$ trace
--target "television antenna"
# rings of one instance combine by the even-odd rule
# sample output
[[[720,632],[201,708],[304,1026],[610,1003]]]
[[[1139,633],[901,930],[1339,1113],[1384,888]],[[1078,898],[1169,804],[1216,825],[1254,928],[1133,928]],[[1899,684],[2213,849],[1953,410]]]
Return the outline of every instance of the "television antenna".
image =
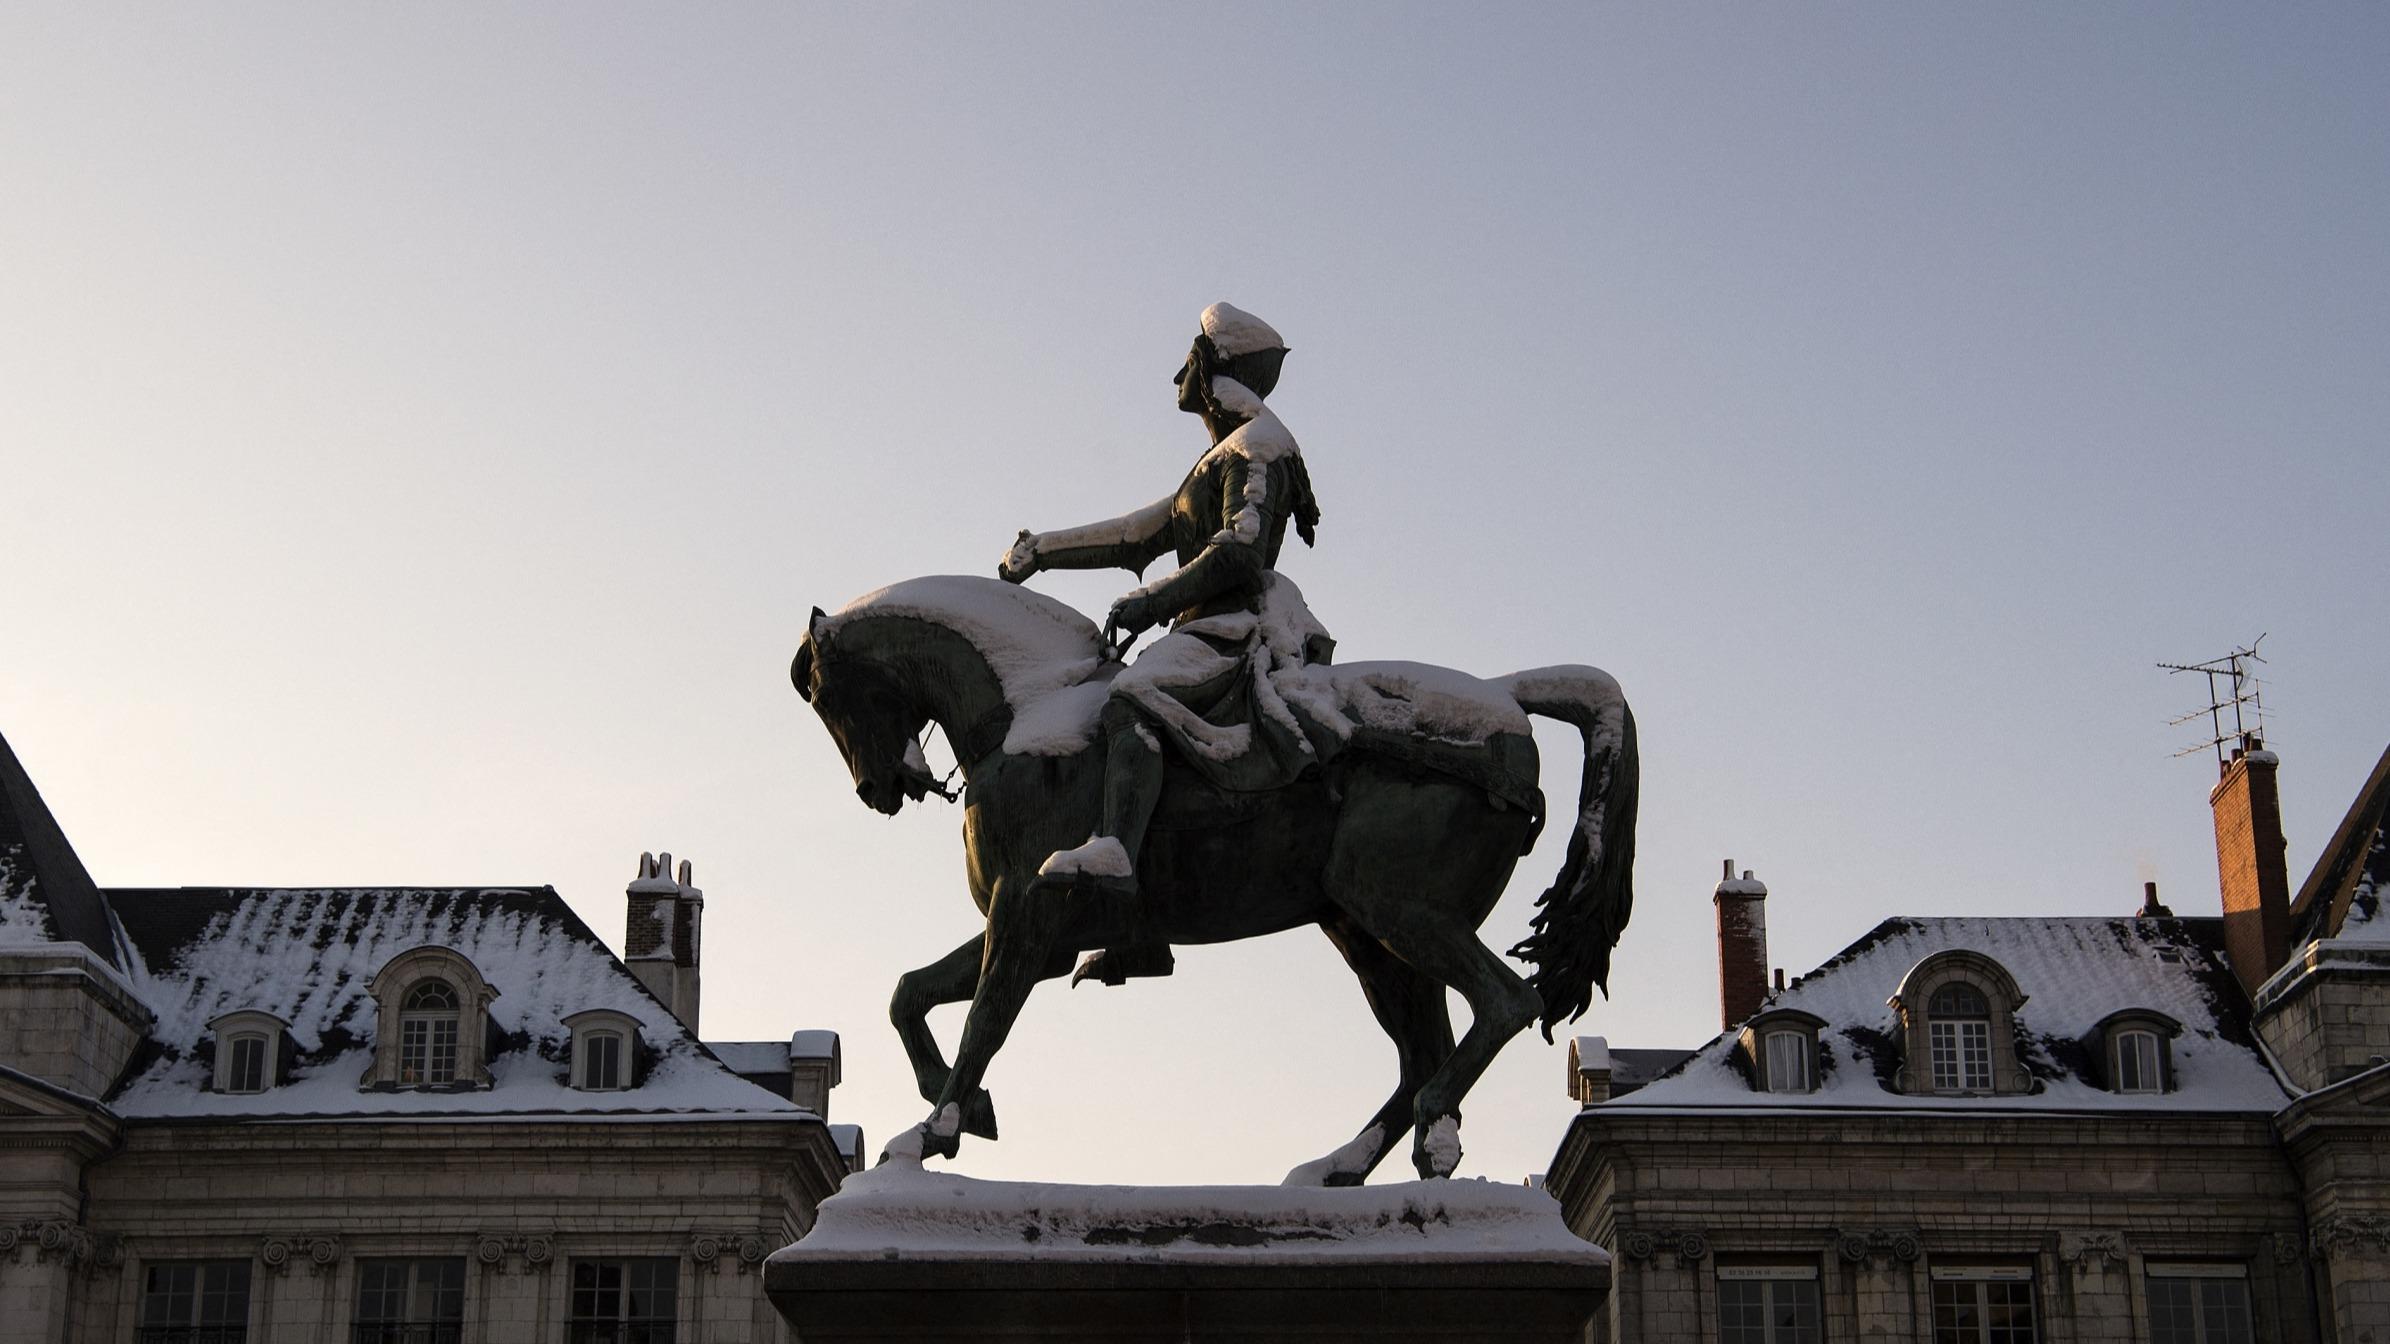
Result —
[[[2172,754],[2177,758],[2212,749],[2221,768],[2228,764],[2227,743],[2249,750],[2261,748],[2264,740],[2264,713],[2262,683],[2250,666],[2267,662],[2257,652],[2265,634],[2261,634],[2246,647],[2239,647],[2224,656],[2193,664],[2160,663],[2156,665],[2172,673],[2196,673],[2208,679],[2209,704],[2168,721],[2169,728],[2192,722],[2205,715],[2210,721],[2211,736]]]

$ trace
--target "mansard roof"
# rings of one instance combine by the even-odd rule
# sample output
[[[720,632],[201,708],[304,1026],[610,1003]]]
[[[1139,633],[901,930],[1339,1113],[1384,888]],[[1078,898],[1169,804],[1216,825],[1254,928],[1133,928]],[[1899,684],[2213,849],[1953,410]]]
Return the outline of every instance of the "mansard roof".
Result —
[[[1938,917],[1890,919],[1768,1001],[1769,1009],[1796,1009],[1822,1019],[1818,1089],[1809,1093],[1755,1092],[1732,1030],[1710,1041],[1669,1075],[1594,1110],[1880,1110],[2124,1112],[2165,1111],[2275,1112],[2291,1097],[2262,1056],[2249,1029],[2244,999],[2222,956],[2220,919]],[[2011,975],[2025,1000],[2015,1013],[2019,1051],[2035,1090],[2019,1095],[1940,1096],[1898,1093],[1891,1084],[1901,1064],[1902,1031],[1892,999],[1911,970],[1925,960],[1958,950],[1989,958]],[[2116,1094],[2101,1086],[2098,1053],[2102,1023],[2126,1009],[2157,1012],[2184,1024],[2171,1044],[2175,1090],[2156,1094]]]
[[[2324,938],[2348,938],[2375,942],[2390,941],[2390,920],[2380,908],[2385,897],[2390,897],[2390,748],[2386,750],[2300,890],[2291,910],[2293,948]]]
[[[158,1018],[149,1048],[108,1100],[114,1111],[132,1120],[412,1116],[811,1119],[811,1113],[742,1079],[708,1053],[638,981],[552,889],[543,886],[438,888],[226,888],[112,889],[107,894],[130,944],[129,979]],[[381,1020],[368,986],[393,957],[428,946],[444,947],[466,958],[497,993],[488,1011],[490,1088],[473,1091],[376,1091],[363,1089]],[[211,1020],[237,1010],[261,1010],[285,1019],[295,1052],[285,1082],[254,1095],[210,1091]],[[580,1092],[568,1083],[571,1014],[602,1007],[636,1019],[649,1060],[638,1085],[622,1091]]]
[[[0,944],[77,942],[114,967],[123,965],[108,911],[91,878],[4,737],[0,735]]]

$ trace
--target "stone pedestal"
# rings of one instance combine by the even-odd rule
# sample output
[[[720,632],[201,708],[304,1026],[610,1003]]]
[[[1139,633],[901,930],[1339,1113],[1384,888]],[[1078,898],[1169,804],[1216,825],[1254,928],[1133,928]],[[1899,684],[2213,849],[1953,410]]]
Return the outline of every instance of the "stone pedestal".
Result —
[[[1068,1338],[1143,1341],[1479,1340],[1581,1342],[1608,1293],[1609,1265],[1603,1251],[1568,1234],[1556,1204],[1539,1191],[1466,1180],[1334,1190],[1263,1187],[1096,1187],[982,1182],[897,1162],[851,1178],[841,1193],[823,1204],[815,1231],[773,1257],[766,1269],[767,1292],[802,1344],[862,1341]]]

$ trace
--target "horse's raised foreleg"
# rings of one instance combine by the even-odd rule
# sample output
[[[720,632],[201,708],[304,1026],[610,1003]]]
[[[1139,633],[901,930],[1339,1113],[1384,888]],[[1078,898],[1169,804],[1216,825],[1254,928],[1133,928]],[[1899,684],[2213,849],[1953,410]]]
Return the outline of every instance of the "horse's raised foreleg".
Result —
[[[926,1018],[934,1007],[971,1000],[978,983],[985,935],[972,938],[939,960],[901,976],[890,1004],[890,1015],[914,1072],[919,1093],[925,1101],[938,1101],[951,1070]],[[990,1139],[998,1137],[992,1107],[983,1088],[965,1102],[962,1113],[963,1132]]]
[[[982,959],[954,1064],[933,1100],[935,1108],[924,1130],[923,1154],[952,1157],[959,1151],[959,1132],[974,1103],[987,1106],[983,1078],[996,1052],[1001,1048],[1031,989],[1041,981],[1069,973],[1077,949],[1057,946],[1066,913],[1063,900],[1034,892],[1033,884],[1025,881],[999,881],[992,897]]]
[[[1296,1167],[1285,1177],[1285,1185],[1360,1185],[1412,1126],[1415,1098],[1425,1082],[1455,1051],[1444,987],[1399,959],[1341,912],[1322,923],[1322,929],[1356,973],[1374,1016],[1397,1046],[1400,1079],[1392,1095],[1355,1138],[1332,1154]]]

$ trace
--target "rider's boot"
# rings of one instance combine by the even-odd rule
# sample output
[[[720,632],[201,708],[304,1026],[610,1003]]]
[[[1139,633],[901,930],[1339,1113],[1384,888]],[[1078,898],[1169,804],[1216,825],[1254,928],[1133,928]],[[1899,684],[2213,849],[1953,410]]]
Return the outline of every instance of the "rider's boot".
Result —
[[[1039,872],[1039,885],[1054,880],[1118,899],[1140,926],[1144,912],[1135,908],[1138,891],[1134,867],[1163,784],[1163,763],[1160,745],[1130,707],[1117,701],[1107,704],[1103,715],[1108,741],[1102,829],[1085,844],[1050,856]],[[1124,944],[1089,953],[1074,974],[1072,984],[1093,977],[1108,985],[1120,985],[1130,978],[1168,976],[1176,964],[1167,942],[1141,928]]]

